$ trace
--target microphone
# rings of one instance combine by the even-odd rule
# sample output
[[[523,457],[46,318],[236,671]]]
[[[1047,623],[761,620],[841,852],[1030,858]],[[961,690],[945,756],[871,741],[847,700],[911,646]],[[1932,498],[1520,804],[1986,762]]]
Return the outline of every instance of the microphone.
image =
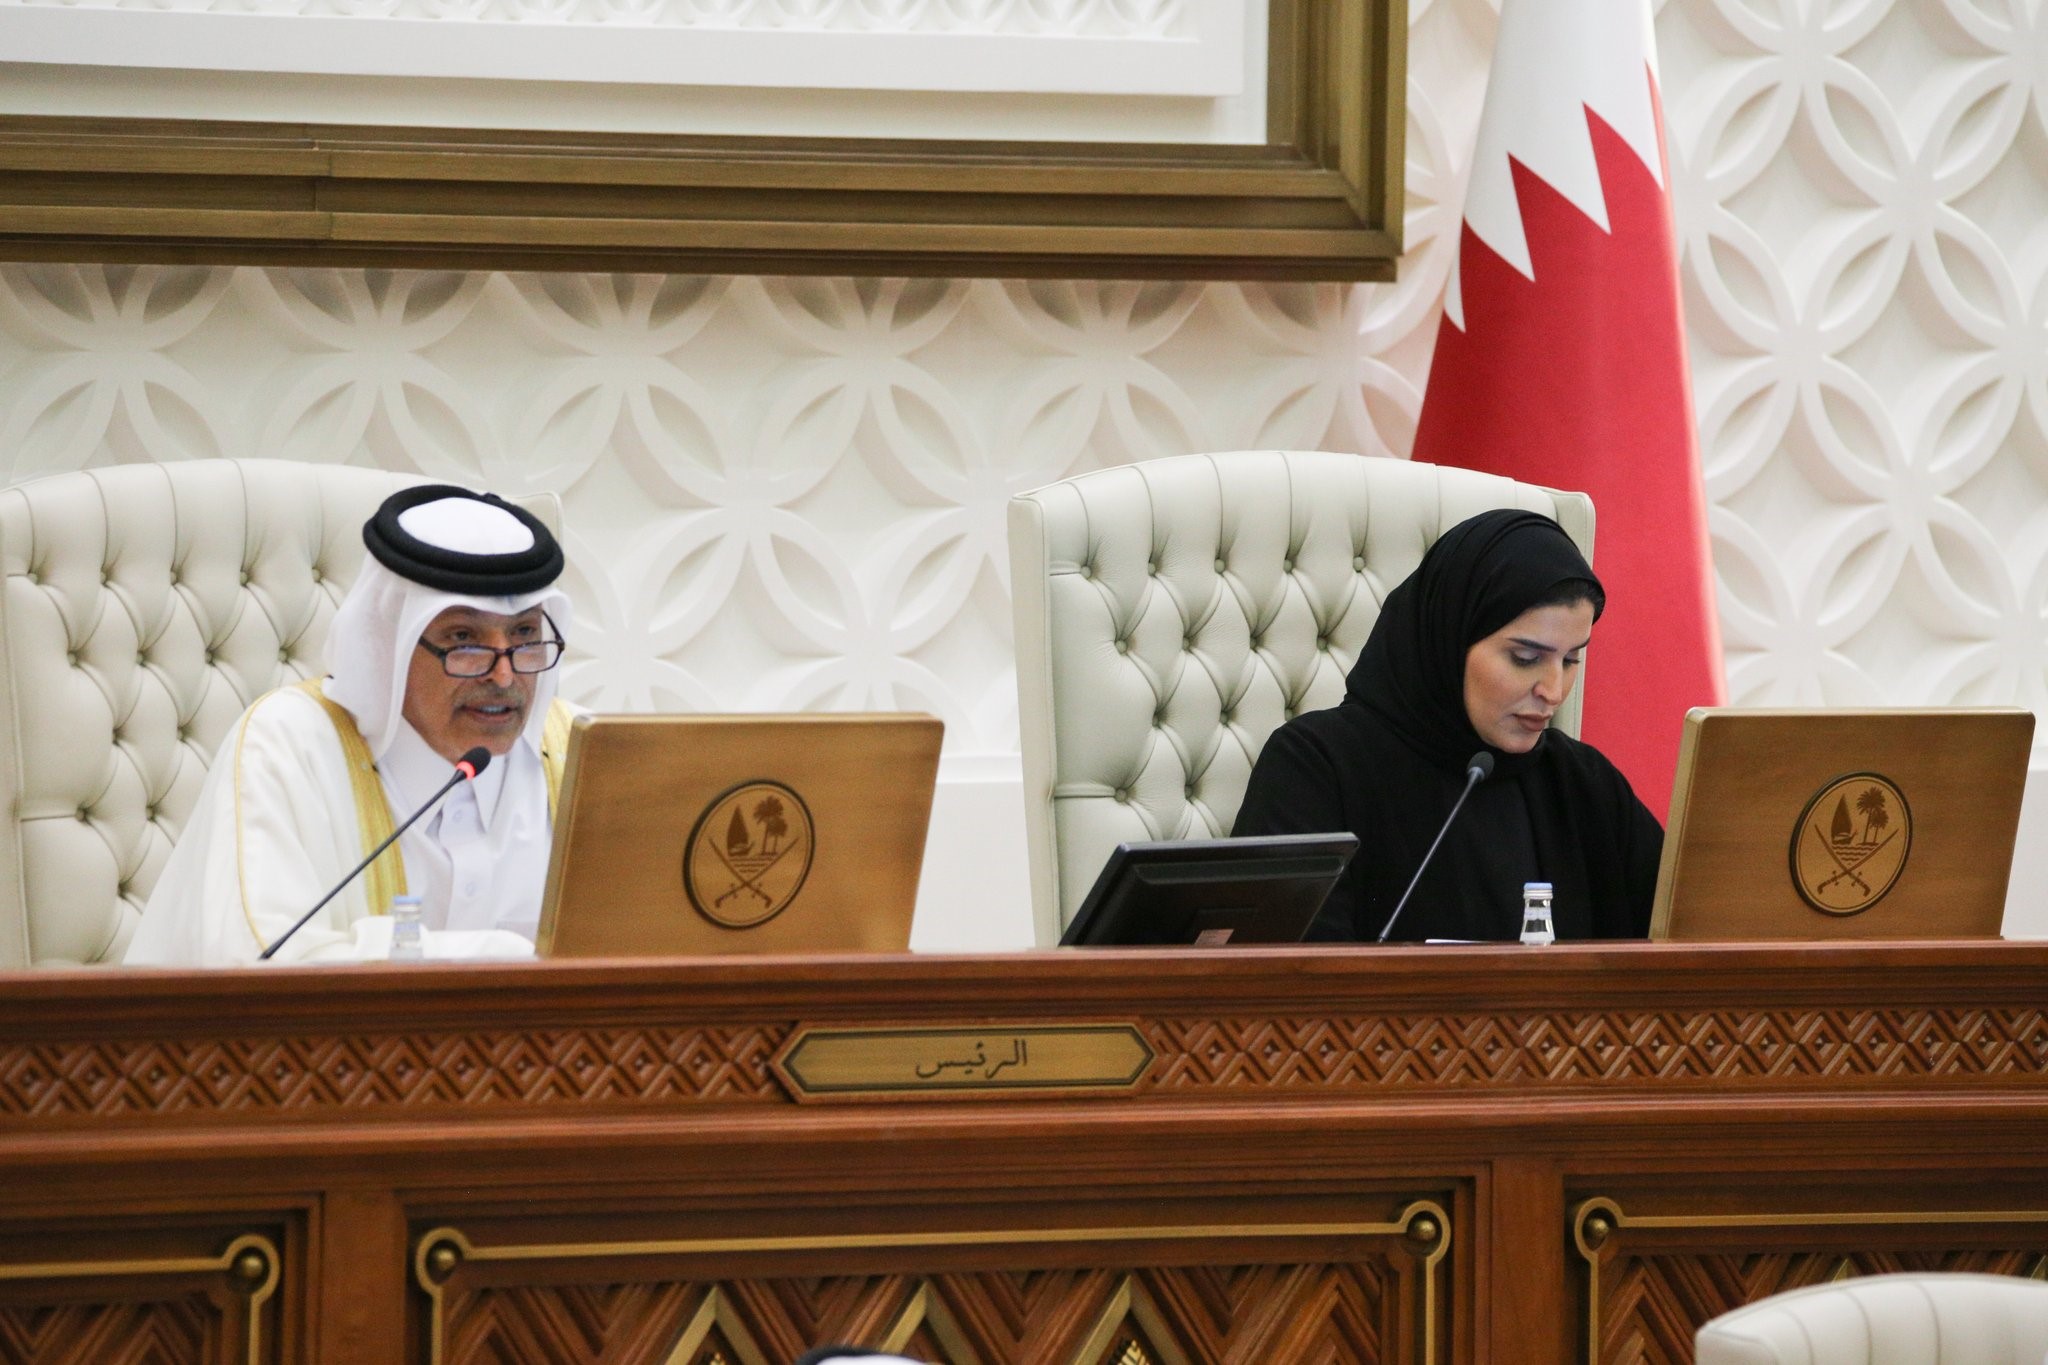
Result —
[[[1420,879],[1473,788],[1493,773],[1494,759],[1491,752],[1483,750],[1474,754],[1468,761],[1465,774],[1465,785],[1391,915],[1379,935],[1376,942],[1385,943]]]
[[[258,960],[267,962],[300,929],[384,852],[387,848],[461,782],[472,781],[489,766],[492,756],[488,748],[477,746],[464,753],[454,766],[455,771],[448,781],[366,856],[295,923],[262,951]]]

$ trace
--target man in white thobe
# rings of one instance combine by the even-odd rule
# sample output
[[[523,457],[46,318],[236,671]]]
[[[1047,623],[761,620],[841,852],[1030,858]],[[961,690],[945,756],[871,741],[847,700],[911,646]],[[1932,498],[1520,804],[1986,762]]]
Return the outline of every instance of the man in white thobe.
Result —
[[[363,529],[369,555],[329,629],[329,677],[265,694],[244,712],[213,762],[195,810],[151,896],[124,960],[131,965],[215,966],[252,963],[281,940],[272,961],[372,961],[390,952],[389,899],[401,892],[421,897],[427,957],[528,957],[538,921],[550,843],[550,767],[558,777],[567,716],[554,694],[570,603],[555,584],[564,563],[559,545],[541,522],[512,504],[448,485],[407,488],[386,501]],[[292,927],[387,835],[447,783],[462,755],[481,744],[493,757],[478,775],[455,788],[303,926]]]

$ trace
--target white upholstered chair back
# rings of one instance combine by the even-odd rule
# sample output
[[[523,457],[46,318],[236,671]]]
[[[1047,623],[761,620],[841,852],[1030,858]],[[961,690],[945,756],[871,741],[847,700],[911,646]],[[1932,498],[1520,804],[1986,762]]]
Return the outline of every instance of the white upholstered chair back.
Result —
[[[0,774],[14,817],[0,821],[0,967],[118,960],[197,795],[212,757],[246,704],[271,688],[324,672],[326,630],[363,557],[361,526],[383,497],[418,478],[363,469],[272,461],[212,461],[119,467],[58,475],[0,491]],[[523,500],[549,525],[559,524],[559,504],[551,495]]]
[[[1037,941],[1055,943],[1108,855],[1122,841],[1218,837],[1230,833],[1253,762],[1273,729],[1303,711],[1335,705],[1387,592],[1408,575],[1440,532],[1480,511],[1507,506],[1550,514],[1591,557],[1594,513],[1589,499],[1474,472],[1388,459],[1318,452],[1240,452],[1172,457],[1082,475],[1013,498],[1009,518],[1028,849]],[[1575,695],[1558,723],[1577,734],[1579,699]]]
[[[2048,1282],[1994,1275],[1921,1273],[1872,1276],[1786,1292],[1730,1312],[1703,1325],[1696,1337],[1696,1365],[2042,1365],[2048,1358]]]

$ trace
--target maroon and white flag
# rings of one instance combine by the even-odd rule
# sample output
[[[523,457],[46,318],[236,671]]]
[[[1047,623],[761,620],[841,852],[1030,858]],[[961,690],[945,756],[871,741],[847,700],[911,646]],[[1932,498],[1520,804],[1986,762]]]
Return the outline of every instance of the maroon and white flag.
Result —
[[[1648,1],[1505,0],[1454,265],[1413,453],[1417,460],[1468,467],[1592,495],[1596,511],[1595,567],[1610,596],[1586,671],[1585,736],[1615,761],[1652,811],[1665,812],[1685,709],[1724,702],[1725,690],[1683,323],[1651,15]]]

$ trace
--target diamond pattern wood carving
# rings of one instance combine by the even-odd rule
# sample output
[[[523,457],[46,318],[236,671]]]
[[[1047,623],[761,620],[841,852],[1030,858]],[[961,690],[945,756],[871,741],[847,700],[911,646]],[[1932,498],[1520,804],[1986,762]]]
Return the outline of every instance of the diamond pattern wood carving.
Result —
[[[1290,1020],[1260,1019],[1153,1023],[1146,1033],[1158,1056],[1150,1084],[1162,1089],[1353,1085],[1380,1088],[1504,1086],[1553,1082],[1706,1081],[1806,1081],[1938,1076],[1959,1078],[2048,1071],[2048,1014],[2036,1009],[1796,1009],[1792,1010],[1608,1011]]]
[[[2043,1277],[2044,1252],[2037,1250],[1794,1252],[1618,1256],[1603,1274],[1612,1277],[1602,1312],[1599,1361],[1657,1365],[1692,1362],[1694,1335],[1710,1319],[1773,1294],[1852,1276],[1905,1272],[1941,1271]]]
[[[1537,1087],[1550,1084],[1737,1083],[1801,1088],[1912,1079],[1965,1082],[2048,1073],[2048,1010],[1989,1006],[1985,1008],[1627,1010],[1139,1021],[1158,1058],[1136,1091],[1255,1090],[1340,1087],[1403,1093],[1420,1090]],[[272,1112],[306,1115],[330,1110],[788,1102],[768,1064],[795,1024],[724,1028],[623,1028],[150,1042],[43,1042],[0,1044],[0,1123],[99,1116]]]
[[[603,1029],[434,1035],[345,1036],[139,1044],[56,1043],[13,1046],[0,1053],[0,1116],[24,1117],[199,1112],[295,1111],[406,1106],[759,1100],[781,1097],[766,1064],[784,1037],[781,1029]]]
[[[1379,1261],[1338,1264],[1156,1267],[1132,1271],[1108,1269],[738,1280],[717,1285],[540,1285],[484,1289],[450,1296],[446,1359],[454,1365],[509,1360],[702,1360],[714,1351],[730,1360],[789,1360],[817,1343],[834,1342],[897,1350],[946,1365],[993,1365],[1013,1361],[1095,1365],[1102,1359],[1378,1362],[1403,1349],[1396,1307],[1401,1279],[1394,1266]],[[691,1327],[712,1292],[724,1297],[717,1330],[692,1337]]]
[[[0,1363],[33,1362],[37,1365],[103,1365],[107,1362],[232,1362],[236,1333],[222,1331],[220,1311],[198,1294],[156,1302],[38,1304],[33,1306],[0,1304]]]

